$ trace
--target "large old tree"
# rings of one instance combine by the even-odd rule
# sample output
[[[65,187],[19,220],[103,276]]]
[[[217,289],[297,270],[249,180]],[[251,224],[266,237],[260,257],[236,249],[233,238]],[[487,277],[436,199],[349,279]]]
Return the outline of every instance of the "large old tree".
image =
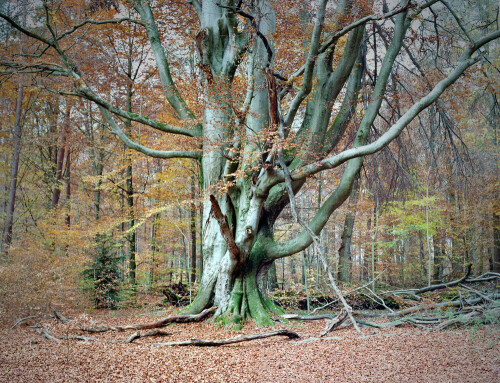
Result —
[[[200,162],[200,183],[205,193],[202,224],[204,270],[198,295],[188,310],[197,313],[213,305],[218,307],[217,315],[226,315],[236,320],[250,316],[261,324],[269,323],[269,312],[275,310],[264,289],[268,268],[279,258],[290,256],[310,246],[314,240],[309,231],[319,234],[331,215],[347,199],[365,157],[386,147],[471,66],[481,60],[485,45],[500,37],[500,32],[466,35],[469,40],[456,39],[456,48],[448,58],[454,64],[426,80],[426,86],[414,92],[412,104],[402,108],[392,124],[377,122],[396,86],[395,65],[415,67],[424,45],[415,43],[418,29],[428,45],[434,41],[422,26],[427,15],[445,11],[457,17],[448,3],[437,1],[402,1],[398,4],[365,0],[338,1],[318,0],[312,2],[265,0],[188,0],[180,6],[197,16],[198,24],[188,26],[195,31],[191,47],[195,53],[197,81],[204,93],[193,96],[175,82],[187,67],[171,68],[172,56],[186,53],[186,48],[171,46],[178,29],[157,18],[173,4],[169,1],[130,0],[120,5],[118,1],[98,2],[100,7],[113,6],[117,11],[105,20],[90,8],[71,18],[64,2],[43,1],[32,9],[31,20],[25,28],[14,13],[0,13],[5,23],[29,37],[31,44],[22,60],[3,58],[4,73],[32,73],[42,76],[61,76],[68,80],[54,84],[51,90],[71,97],[75,96],[94,102],[112,131],[130,148],[150,156],[166,159],[185,158]],[[93,30],[125,27],[132,33],[147,34],[150,52],[164,99],[156,100],[161,107],[165,99],[169,123],[131,112],[113,99],[113,90],[104,92],[91,68],[78,54],[78,47]],[[291,201],[288,190],[298,193],[310,176],[338,167],[342,176],[308,225],[292,240],[282,243],[273,238],[273,227],[281,212]],[[181,145],[177,150],[153,149],[137,142],[126,130],[131,121],[169,135]],[[386,46],[366,46],[376,32]],[[378,124],[378,136],[370,138],[371,127]],[[195,97],[202,108],[193,108]],[[300,35],[294,35],[298,25],[302,31]],[[291,36],[282,36],[287,28]],[[282,58],[276,58],[281,48]]]

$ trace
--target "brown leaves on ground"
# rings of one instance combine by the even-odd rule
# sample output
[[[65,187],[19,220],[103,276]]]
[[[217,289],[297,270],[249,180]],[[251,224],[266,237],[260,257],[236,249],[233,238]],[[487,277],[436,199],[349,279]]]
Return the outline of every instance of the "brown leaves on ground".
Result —
[[[324,325],[322,321],[281,324],[267,330],[248,323],[242,331],[229,331],[208,323],[177,324],[167,327],[171,336],[159,338],[163,341],[179,341],[193,338],[212,339],[230,338],[240,334],[251,334],[284,328],[300,333],[301,339],[294,341],[283,338],[270,338],[212,348],[188,347],[152,347],[159,339],[152,337],[141,338],[130,344],[110,343],[114,341],[127,339],[134,331],[105,333],[96,336],[99,340],[86,343],[73,340],[51,341],[43,338],[26,324],[35,324],[36,318],[11,330],[9,325],[0,330],[0,382],[7,382],[334,382],[492,382],[500,380],[500,329],[492,326],[429,333],[409,326],[377,330],[365,329],[362,337],[350,327],[337,330],[321,340],[317,338]],[[93,323],[115,325],[126,323],[147,323],[164,317],[152,314],[146,315],[126,311],[78,315],[69,323],[63,324],[47,317],[43,322],[46,330],[59,337],[78,334],[81,325]]]

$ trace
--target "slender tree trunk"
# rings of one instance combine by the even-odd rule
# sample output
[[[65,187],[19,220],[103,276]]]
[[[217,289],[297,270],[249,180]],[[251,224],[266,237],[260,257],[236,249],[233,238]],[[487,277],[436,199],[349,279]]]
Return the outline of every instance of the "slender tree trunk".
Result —
[[[303,283],[305,288],[306,296],[307,307],[307,311],[310,312],[310,301],[308,284],[307,271],[307,264],[305,251],[306,250],[302,251],[302,263]]]
[[[372,285],[372,289],[375,289],[375,243],[377,238],[379,227],[379,201],[378,194],[376,194],[376,204],[374,208],[375,230],[372,236],[371,240],[371,271]]]
[[[434,260],[434,270],[433,277],[434,281],[440,281],[443,271],[443,266],[445,258],[445,253],[441,245],[438,241],[435,241],[434,244],[435,253]]]
[[[276,266],[276,262],[277,261],[273,262],[269,269],[268,278],[268,289],[272,291],[278,288],[277,273]]]
[[[190,224],[191,246],[191,283],[194,283],[196,279],[196,260],[197,256],[196,231],[196,208],[195,204],[196,192],[195,178],[194,175],[191,179],[191,198],[192,202],[190,208]]]
[[[70,205],[71,203],[71,155],[69,147],[66,154],[65,173],[65,179],[66,183],[65,188],[65,200],[67,212],[66,211],[65,221],[66,227],[69,229],[71,225],[71,213],[70,215],[71,207]]]
[[[423,234],[419,231],[418,233],[419,247],[419,257],[420,263],[419,267],[420,271],[420,281],[424,281],[426,272],[425,267],[425,259],[424,246],[423,237],[422,239]]]
[[[352,264],[351,247],[352,237],[356,213],[356,206],[358,201],[360,184],[359,172],[354,182],[352,190],[349,198],[348,209],[344,223],[344,226],[341,238],[341,245],[339,249],[339,269],[338,280],[345,282],[350,282]]]
[[[493,226],[494,240],[494,244],[492,258],[493,262],[492,263],[492,271],[495,272],[500,273],[500,215],[496,213],[493,213]]]
[[[24,89],[23,80],[21,76],[18,85],[15,115],[15,122],[13,134],[13,153],[10,176],[10,184],[7,208],[7,214],[4,229],[1,249],[2,257],[6,257],[12,241],[13,226],[17,186],[18,186],[17,181],[20,156],[21,144],[22,126],[21,122],[22,106],[24,95]]]
[[[151,259],[149,277],[149,285],[151,286],[154,284],[155,280],[154,272],[156,264],[156,256],[159,251],[158,241],[157,237],[161,215],[162,214],[158,213],[153,216],[153,221],[151,227]]]
[[[13,153],[10,176],[10,185],[8,197],[6,217],[0,249],[0,261],[3,258],[7,259],[8,251],[12,242],[13,226],[17,187],[18,186],[17,182],[20,157],[21,144],[22,128],[21,120],[24,95],[24,79],[23,75],[20,75],[18,85],[15,112],[15,119],[13,135]],[[27,0],[22,0],[21,10],[22,14],[21,26],[26,26],[27,8]],[[20,52],[22,55],[24,48],[24,34],[21,37],[21,43]]]
[[[70,231],[69,230],[71,226],[71,162],[70,164],[71,158],[69,146],[66,153],[65,171],[64,178],[66,183],[65,188],[65,203],[66,207],[65,222],[66,230]],[[66,245],[64,249],[64,254],[68,256],[69,246],[70,245]]]
[[[126,155],[125,160],[127,165],[126,168],[126,199],[128,214],[128,226],[127,243],[128,247],[127,251],[128,265],[129,272],[128,273],[128,279],[133,290],[135,290],[136,278],[136,250],[137,246],[136,241],[136,230],[134,229],[135,223],[134,200],[133,176],[133,172],[131,156],[126,148]],[[132,105],[133,85],[131,81],[130,81],[127,88],[126,108],[128,112],[132,112]],[[125,127],[127,135],[130,137],[131,133],[131,120],[125,120]],[[130,55],[129,56],[128,78],[131,79],[132,73],[131,75],[132,67]]]
[[[62,186],[63,176],[65,165],[64,163],[66,155],[67,147],[67,137],[69,133],[70,116],[71,112],[71,106],[68,99],[65,113],[60,145],[57,152],[57,156],[55,174],[55,184],[53,188],[51,202],[51,208],[54,209],[58,205],[60,198]]]

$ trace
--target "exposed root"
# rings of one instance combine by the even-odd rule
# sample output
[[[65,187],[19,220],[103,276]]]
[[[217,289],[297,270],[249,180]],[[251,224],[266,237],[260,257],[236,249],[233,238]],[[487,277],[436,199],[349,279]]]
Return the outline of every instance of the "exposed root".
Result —
[[[35,315],[32,315],[34,316],[30,316],[22,318],[17,321],[16,322],[11,328],[11,330],[13,329],[22,323],[30,319],[36,318],[39,316]]]
[[[35,330],[37,332],[44,338],[54,341],[60,341],[60,339],[54,336],[48,332],[48,330],[41,328],[38,326],[32,326]]]
[[[165,346],[190,346],[211,347],[237,343],[276,336],[285,336],[291,339],[297,339],[301,337],[295,332],[288,330],[284,329],[265,333],[258,334],[244,335],[240,335],[232,338],[215,340],[191,339],[190,340],[174,342],[162,343],[156,343],[152,345],[154,346],[160,347]]]
[[[120,326],[109,326],[105,325],[92,327],[86,327],[82,328],[82,332],[83,331],[94,333],[112,331],[137,330],[152,329],[164,327],[171,323],[181,323],[198,322],[203,320],[207,317],[217,309],[217,307],[214,307],[204,310],[200,313],[195,315],[181,315],[171,316],[155,322],[147,324],[136,324]]]
[[[60,322],[63,323],[67,323],[71,321],[66,317],[58,312],[59,311],[54,310],[53,313],[54,318]]]
[[[142,334],[138,331],[134,333],[124,340],[122,343],[127,344],[131,343],[135,340],[141,338],[152,336],[168,336],[172,334],[159,330],[152,330]]]

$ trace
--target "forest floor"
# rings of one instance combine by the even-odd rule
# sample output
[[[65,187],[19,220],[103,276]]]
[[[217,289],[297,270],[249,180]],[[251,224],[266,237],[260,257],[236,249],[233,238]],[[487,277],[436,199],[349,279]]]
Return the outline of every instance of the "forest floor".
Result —
[[[153,322],[171,313],[147,313],[139,309],[124,309],[119,311],[95,310],[85,313],[70,313],[71,321],[65,325],[49,317],[41,319],[33,318],[11,329],[12,324],[0,328],[0,382],[334,382],[500,382],[500,327],[484,326],[433,332],[417,329],[407,325],[401,327],[380,329],[364,328],[363,335],[356,333],[352,326],[338,329],[321,339],[316,337],[324,328],[324,321],[278,323],[270,330],[249,323],[240,331],[233,331],[218,327],[209,319],[201,323],[174,324],[164,328],[169,336],[140,338],[129,344],[112,343],[126,339],[133,331],[83,334],[79,327],[97,324],[118,325]],[[274,337],[218,347],[156,347],[152,343],[186,340],[193,338],[212,339],[230,338],[240,334],[260,333],[285,328],[296,332],[302,337],[296,341],[284,337]],[[47,331],[58,337],[80,334],[96,337],[98,341],[52,340],[45,339],[29,325],[42,324]]]

